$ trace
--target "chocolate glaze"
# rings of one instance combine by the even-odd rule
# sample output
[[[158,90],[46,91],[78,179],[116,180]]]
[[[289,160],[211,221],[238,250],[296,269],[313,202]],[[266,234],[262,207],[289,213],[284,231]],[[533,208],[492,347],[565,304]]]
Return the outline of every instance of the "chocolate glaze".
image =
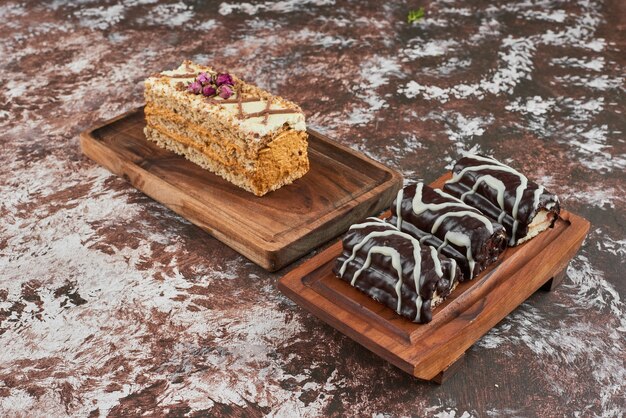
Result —
[[[244,98],[239,96],[236,97],[238,98],[228,99],[223,99],[219,100],[215,99],[211,99],[212,103],[219,104],[227,104],[240,103],[244,103],[260,101],[262,99],[258,97],[248,97]]]
[[[198,75],[195,73],[173,74],[169,75],[164,74],[160,73],[157,73],[156,77],[173,78],[194,78]]]
[[[270,115],[277,114],[282,114],[301,113],[292,109],[270,109],[272,103],[271,100],[267,100],[265,109],[258,112],[246,113],[243,109],[243,103],[248,103],[262,101],[262,99],[258,97],[243,97],[242,93],[238,91],[235,98],[218,100],[213,98],[207,98],[206,101],[211,104],[217,105],[226,104],[237,104],[238,109],[238,113],[237,117],[240,119],[247,119],[255,117],[263,117],[263,123],[267,124]]]
[[[558,217],[560,210],[558,197],[532,181],[527,179],[524,175],[492,158],[479,155],[470,155],[458,160],[453,169],[454,177],[445,184],[444,190],[482,212],[491,219],[502,224],[505,228],[509,236],[509,245],[513,246],[528,234],[528,227],[538,212],[542,209],[549,211],[552,219],[551,227]]]
[[[276,114],[284,114],[299,113],[299,112],[292,109],[269,109],[269,104],[268,106],[265,110],[258,112],[244,114],[245,118],[261,117],[265,117],[265,123],[267,123],[267,119],[269,115]]]
[[[365,222],[353,225],[343,240],[343,253],[337,260],[334,272],[338,277],[407,318],[418,323],[426,323],[432,321],[432,299],[435,292],[442,298],[447,297],[460,275],[456,262],[438,254],[434,248],[424,245],[420,245],[419,241],[407,234],[400,231],[391,224],[377,218],[368,218]]]
[[[503,226],[488,219],[476,209],[469,206],[457,199],[440,190],[434,189],[422,183],[418,183],[407,186],[399,192],[397,197],[392,206],[392,217],[388,220],[401,230],[413,236],[423,243],[435,247],[442,254],[456,260],[463,274],[463,280],[472,279],[490,264],[495,262],[497,258],[506,247],[506,233]]]

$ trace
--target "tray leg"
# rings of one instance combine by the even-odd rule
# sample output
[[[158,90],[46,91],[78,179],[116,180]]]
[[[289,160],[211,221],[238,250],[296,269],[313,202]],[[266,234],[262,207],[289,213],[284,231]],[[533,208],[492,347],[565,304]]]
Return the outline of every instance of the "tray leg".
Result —
[[[557,273],[544,284],[541,288],[541,290],[546,291],[551,291],[553,290],[562,282],[566,275],[568,266],[567,264],[561,271]]]
[[[465,353],[462,353],[454,362],[449,365],[430,381],[439,385],[443,384],[447,380],[453,375],[454,375],[459,368],[464,363]]]

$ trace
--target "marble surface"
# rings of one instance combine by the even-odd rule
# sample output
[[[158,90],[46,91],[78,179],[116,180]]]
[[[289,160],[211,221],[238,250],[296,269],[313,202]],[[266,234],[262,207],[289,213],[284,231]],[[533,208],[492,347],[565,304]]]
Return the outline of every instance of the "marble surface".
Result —
[[[626,174],[624,60],[626,2],[564,0],[376,2],[329,0],[287,0],[250,3],[134,0],[0,2],[0,282],[0,416],[186,416],[392,416],[403,415],[449,417],[496,416],[623,416],[625,409]],[[464,366],[443,387],[414,380],[307,313],[279,293],[275,283],[284,271],[271,275],[82,156],[77,141],[81,130],[142,104],[142,80],[153,71],[171,68],[187,58],[222,67],[302,105],[310,126],[402,172],[407,180],[433,180],[465,150],[488,153],[517,167],[561,196],[564,207],[589,219],[593,227],[562,285],[555,292],[535,294],[470,349]],[[424,5],[427,17],[411,25],[406,22],[408,10]]]

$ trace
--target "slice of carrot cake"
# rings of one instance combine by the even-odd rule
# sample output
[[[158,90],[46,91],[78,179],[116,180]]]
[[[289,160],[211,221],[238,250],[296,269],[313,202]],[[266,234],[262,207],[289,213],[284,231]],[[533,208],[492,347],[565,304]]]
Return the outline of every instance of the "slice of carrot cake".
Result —
[[[145,95],[146,137],[160,146],[182,155],[191,161],[213,172],[234,184],[259,196],[291,183],[305,174],[309,167],[305,118],[299,106],[282,98],[273,95],[228,73],[220,73],[207,66],[202,66],[186,61],[175,70],[162,72],[149,77],[145,82]]]

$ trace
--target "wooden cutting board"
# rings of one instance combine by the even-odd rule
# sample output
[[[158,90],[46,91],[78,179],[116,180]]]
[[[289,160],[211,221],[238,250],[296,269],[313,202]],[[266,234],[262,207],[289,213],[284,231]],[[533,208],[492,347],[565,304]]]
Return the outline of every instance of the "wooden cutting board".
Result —
[[[309,130],[309,148],[310,170],[303,178],[262,197],[258,197],[237,187],[181,157],[146,140],[143,131],[145,121],[143,107],[119,116],[81,134],[81,147],[84,154],[112,172],[124,178],[135,187],[201,228],[270,272],[279,269],[347,230],[350,225],[367,216],[377,214],[389,206],[402,184],[401,175],[364,155],[339,144],[317,132]]]
[[[564,210],[554,227],[519,246],[506,249],[498,261],[471,281],[460,283],[448,299],[434,310],[432,323],[415,324],[336,277],[332,271],[336,258],[342,253],[342,242],[338,242],[291,271],[280,280],[278,286],[281,291],[301,306],[354,340],[396,366],[418,378],[441,383],[454,372],[467,349],[541,287],[550,291],[563,279],[568,264],[580,247],[590,227],[589,221]],[[452,176],[448,173],[430,185],[439,188]]]

